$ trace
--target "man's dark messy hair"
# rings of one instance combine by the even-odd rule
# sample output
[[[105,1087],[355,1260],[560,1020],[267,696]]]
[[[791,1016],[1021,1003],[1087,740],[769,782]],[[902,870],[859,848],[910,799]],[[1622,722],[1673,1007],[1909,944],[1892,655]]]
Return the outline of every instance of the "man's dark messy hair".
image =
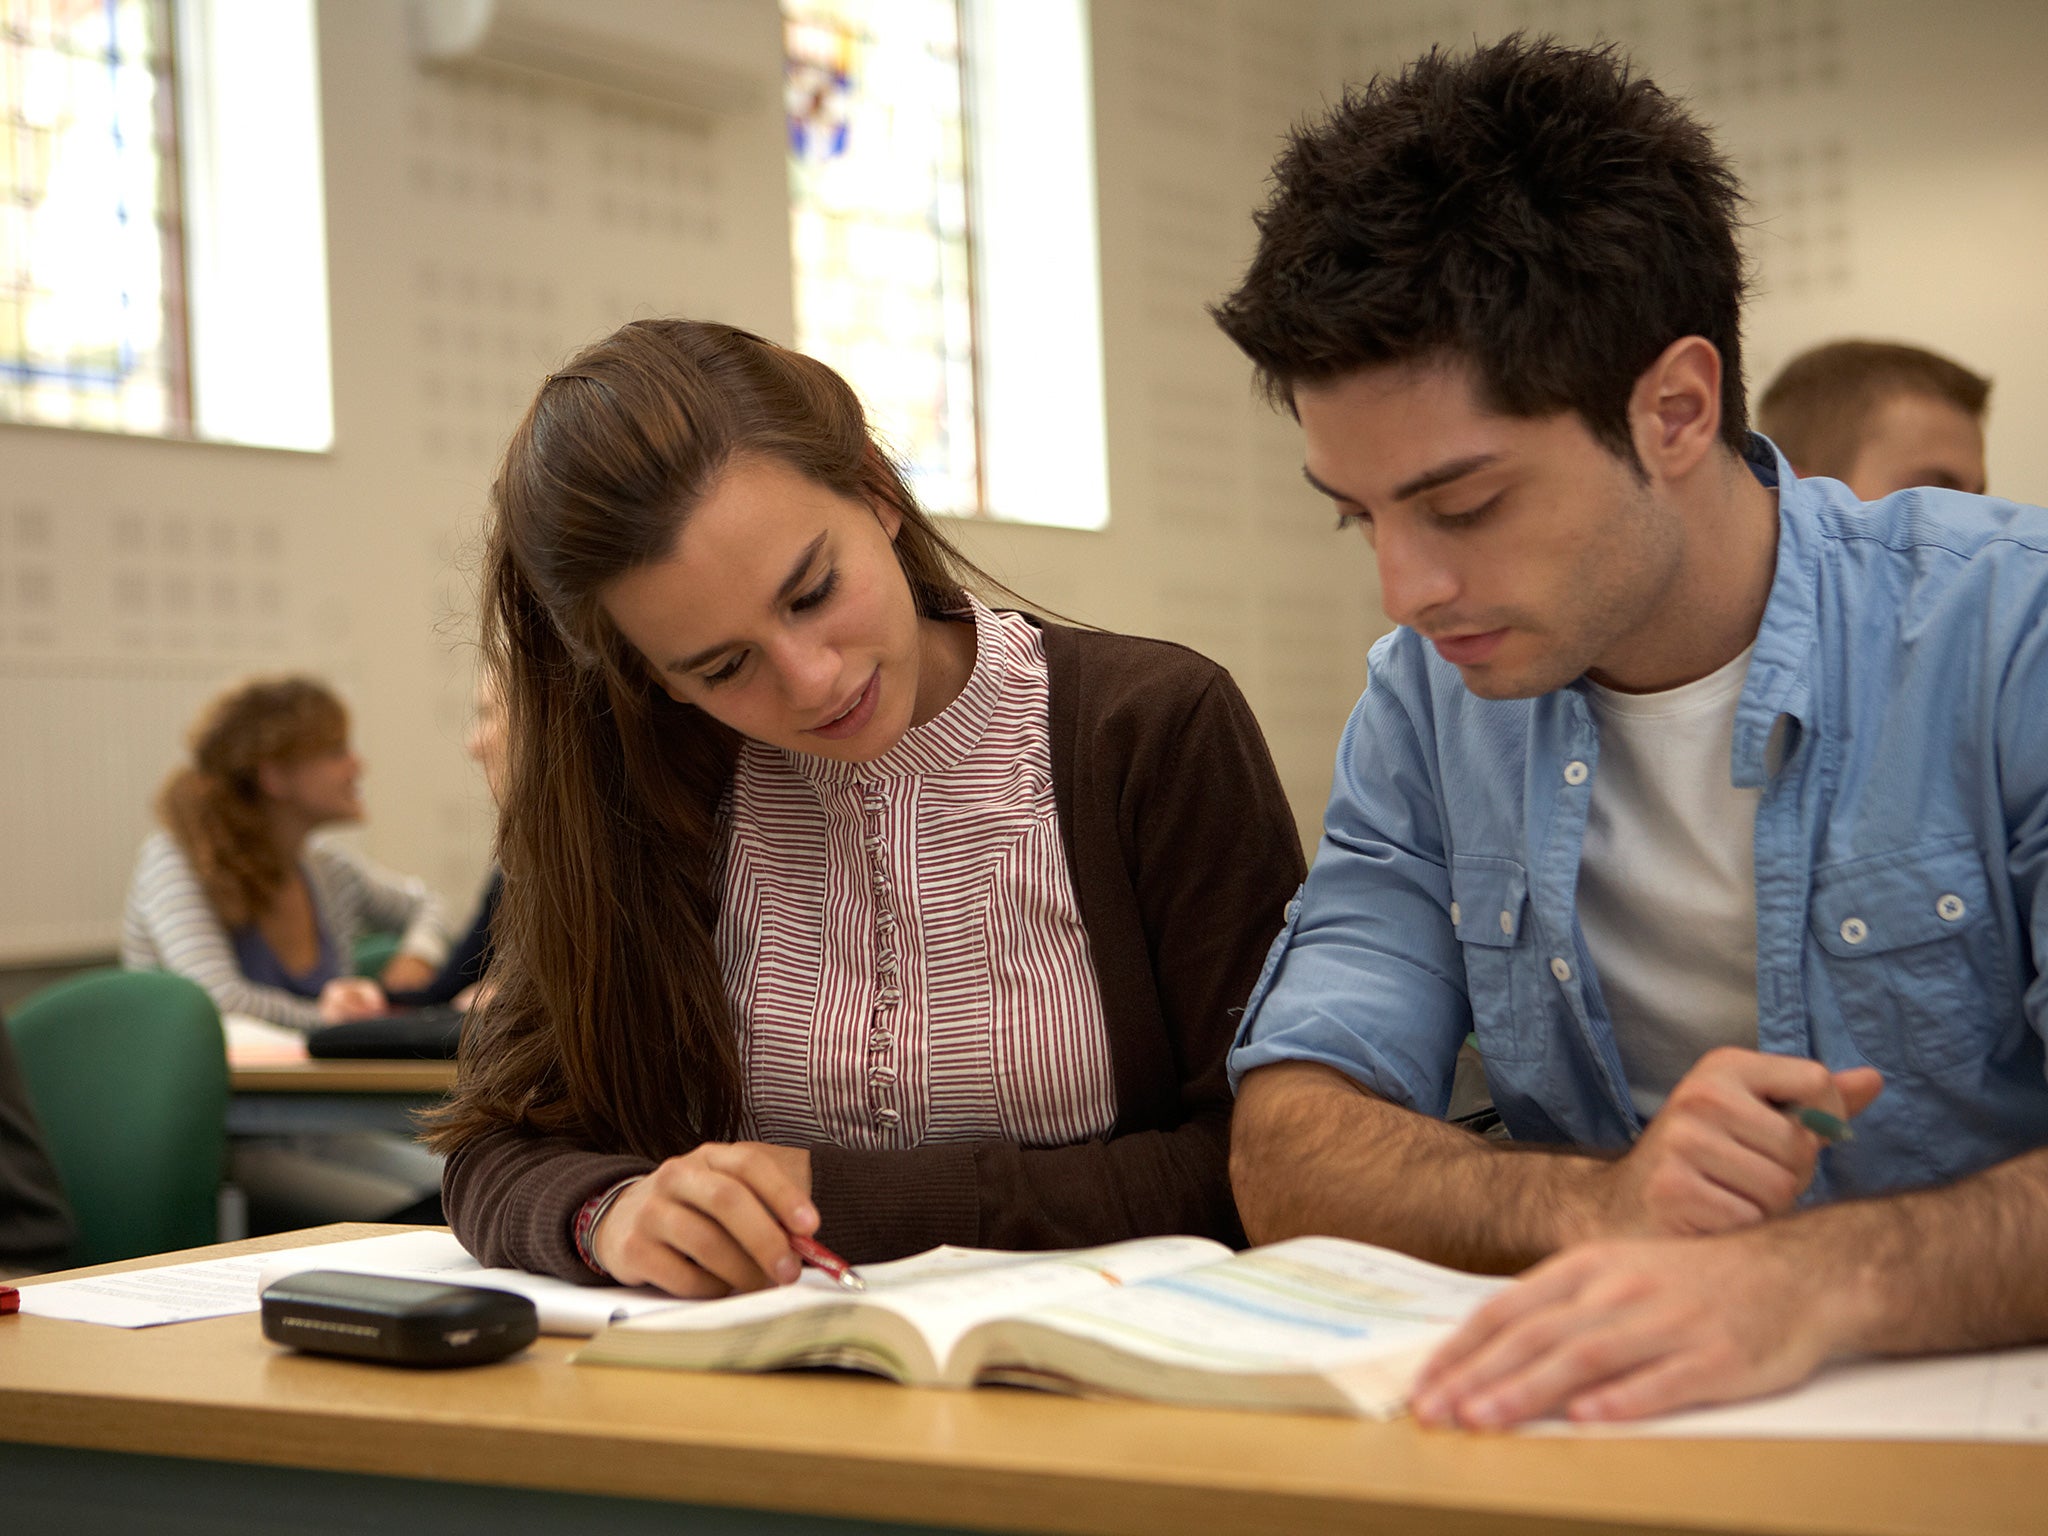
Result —
[[[1260,246],[1241,284],[1211,314],[1254,363],[1269,399],[1293,409],[1294,389],[1374,366],[1446,358],[1470,365],[1485,404],[1516,417],[1575,411],[1596,438],[1631,465],[1637,463],[1626,415],[1635,381],[1673,340],[1699,334],[1718,348],[1723,365],[1720,437],[1739,453],[1748,428],[1739,339],[1745,272],[1736,237],[1741,184],[1702,126],[1650,81],[1633,75],[1614,45],[1581,50],[1517,35],[1464,54],[1433,50],[1398,73],[1349,90],[1325,119],[1296,130],[1274,170],[1271,201],[1256,217]]]

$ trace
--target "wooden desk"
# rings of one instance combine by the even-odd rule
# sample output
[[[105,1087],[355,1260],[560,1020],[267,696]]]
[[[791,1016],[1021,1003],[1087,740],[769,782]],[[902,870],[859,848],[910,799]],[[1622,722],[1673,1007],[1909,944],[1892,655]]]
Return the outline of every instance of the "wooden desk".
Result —
[[[230,1066],[230,1088],[233,1093],[298,1094],[338,1093],[359,1094],[416,1094],[445,1095],[455,1083],[456,1065],[453,1061],[423,1060],[336,1059],[250,1066]]]
[[[321,1060],[254,1066],[231,1066],[228,1129],[231,1135],[270,1135],[375,1130],[412,1134],[417,1130],[412,1114],[443,1099],[455,1083],[454,1061],[361,1059],[357,1060]]]
[[[575,1341],[550,1339],[498,1366],[443,1373],[408,1372],[289,1354],[264,1342],[253,1315],[135,1331],[25,1317],[0,1320],[0,1441],[0,1508],[26,1490],[63,1503],[71,1536],[124,1528],[89,1518],[127,1485],[125,1512],[155,1500],[152,1531],[193,1498],[222,1531],[235,1499],[290,1500],[294,1530],[552,1531],[852,1532],[848,1519],[955,1529],[1109,1533],[1379,1532],[1559,1536],[1568,1532],[2039,1533],[2048,1523],[2048,1446],[1548,1440],[1421,1431],[1416,1425],[1084,1402],[1022,1391],[944,1392],[824,1374],[741,1377],[567,1365]],[[308,1241],[305,1233],[203,1250],[193,1257]],[[320,1524],[320,1509],[352,1512],[358,1523]],[[388,1229],[334,1226],[321,1239]],[[456,1514],[474,1505],[489,1516],[464,1525]],[[555,1490],[562,1499],[502,1490]]]

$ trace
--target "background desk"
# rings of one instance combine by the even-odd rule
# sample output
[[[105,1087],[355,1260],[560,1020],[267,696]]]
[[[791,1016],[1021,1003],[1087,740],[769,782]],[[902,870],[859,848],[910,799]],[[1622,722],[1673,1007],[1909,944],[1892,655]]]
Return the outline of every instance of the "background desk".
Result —
[[[1415,1425],[1083,1402],[1022,1391],[943,1392],[824,1374],[740,1377],[566,1365],[574,1341],[550,1339],[495,1367],[419,1374],[289,1354],[265,1343],[252,1314],[135,1332],[29,1317],[0,1319],[0,1441],[0,1505],[8,1531],[326,1531],[545,1532],[852,1533],[877,1520],[952,1529],[1117,1533],[1381,1532],[1558,1536],[1565,1532],[2021,1533],[2048,1525],[2048,1446],[1548,1440],[1422,1432]],[[259,1249],[308,1240],[299,1233],[190,1255]],[[386,1229],[336,1226],[320,1238]]]
[[[279,1135],[375,1130],[413,1134],[417,1129],[412,1113],[442,1100],[454,1085],[454,1061],[408,1060],[317,1060],[284,1064],[231,1067],[227,1129],[231,1135]]]

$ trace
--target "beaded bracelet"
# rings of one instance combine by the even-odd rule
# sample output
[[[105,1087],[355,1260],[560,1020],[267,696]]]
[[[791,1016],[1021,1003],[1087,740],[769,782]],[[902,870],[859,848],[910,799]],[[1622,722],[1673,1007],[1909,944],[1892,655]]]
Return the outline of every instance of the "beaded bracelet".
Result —
[[[592,1241],[597,1226],[607,1213],[616,1199],[628,1188],[645,1176],[635,1175],[621,1180],[585,1202],[578,1211],[573,1224],[572,1236],[575,1249],[582,1262],[594,1273],[608,1280],[614,1278],[595,1257]]]

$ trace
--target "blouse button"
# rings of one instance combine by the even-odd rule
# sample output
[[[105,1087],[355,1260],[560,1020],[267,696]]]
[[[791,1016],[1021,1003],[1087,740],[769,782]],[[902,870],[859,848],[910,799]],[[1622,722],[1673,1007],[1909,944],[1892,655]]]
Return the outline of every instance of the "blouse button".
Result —
[[[1864,920],[1852,916],[1842,922],[1839,929],[1840,937],[1849,945],[1858,945],[1864,942],[1868,936],[1868,927]]]
[[[1941,895],[1936,904],[1937,915],[1944,921],[1953,922],[1960,920],[1968,909],[1961,897],[1953,893]]]

